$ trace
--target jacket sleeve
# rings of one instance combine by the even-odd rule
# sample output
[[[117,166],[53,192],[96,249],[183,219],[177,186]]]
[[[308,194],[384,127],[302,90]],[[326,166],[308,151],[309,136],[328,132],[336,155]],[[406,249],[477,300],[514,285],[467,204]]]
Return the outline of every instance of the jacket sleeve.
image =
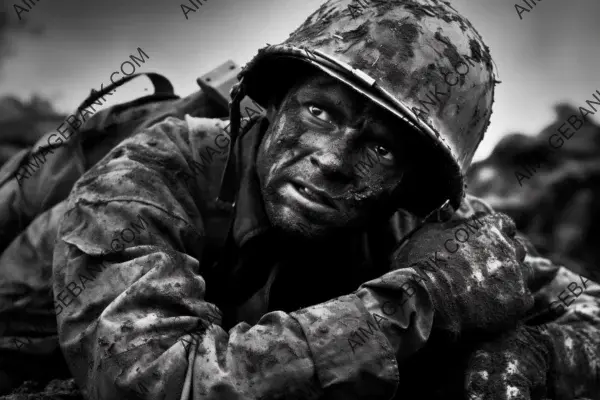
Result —
[[[170,118],[122,142],[77,182],[70,196],[66,213],[60,227],[53,263],[55,302],[60,343],[71,370],[88,399],[107,399],[315,399],[320,397],[352,399],[367,395],[372,399],[389,399],[394,395],[398,382],[398,360],[408,357],[423,345],[431,330],[432,308],[426,291],[416,288],[417,294],[403,301],[402,312],[391,313],[390,282],[397,287],[417,274],[411,270],[395,271],[385,275],[387,283],[373,281],[351,294],[287,314],[277,311],[265,314],[255,326],[240,322],[226,333],[221,326],[222,315],[216,306],[205,301],[206,282],[202,275],[206,267],[200,262],[205,244],[202,208],[193,199],[202,196],[203,178],[196,175],[189,189],[179,177],[183,174],[194,175],[189,165],[196,152],[186,122]],[[399,338],[391,345],[383,331],[394,333]],[[360,344],[351,345],[349,338]]]
[[[600,352],[600,285],[584,276],[575,274],[565,266],[558,265],[541,255],[524,235],[518,234],[519,240],[524,244],[526,251],[525,262],[534,270],[529,285],[535,299],[535,305],[525,323],[534,326],[546,324],[552,336],[553,346],[551,353],[552,370],[548,382],[549,387],[557,398],[573,398],[597,395],[600,391],[600,361],[597,356]],[[470,208],[474,211],[490,212],[492,208],[480,200],[471,197],[471,204],[465,208]]]
[[[559,399],[591,397],[597,396],[600,391],[600,361],[597,356],[600,352],[600,285],[582,275],[577,275],[564,266],[557,265],[537,253],[530,242],[525,238],[521,238],[527,249],[526,261],[534,268],[535,307],[528,323],[532,325],[546,326],[552,343],[550,354],[551,367],[547,384],[553,398]]]

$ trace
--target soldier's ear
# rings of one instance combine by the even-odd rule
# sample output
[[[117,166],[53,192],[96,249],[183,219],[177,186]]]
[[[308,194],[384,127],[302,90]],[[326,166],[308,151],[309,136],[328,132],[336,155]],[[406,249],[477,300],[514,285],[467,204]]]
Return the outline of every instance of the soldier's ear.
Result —
[[[281,106],[288,92],[289,91],[284,91],[278,90],[271,94],[267,104],[266,111],[266,116],[267,120],[271,123],[274,121],[277,114],[281,108]]]

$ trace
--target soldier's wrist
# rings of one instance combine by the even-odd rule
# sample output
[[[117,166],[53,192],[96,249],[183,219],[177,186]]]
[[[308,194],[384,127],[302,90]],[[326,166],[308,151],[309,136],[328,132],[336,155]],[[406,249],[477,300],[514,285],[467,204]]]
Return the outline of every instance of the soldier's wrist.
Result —
[[[447,275],[435,268],[412,264],[411,269],[415,271],[414,279],[414,283],[423,286],[429,294],[434,310],[433,327],[433,331],[442,331],[454,335],[459,334],[463,328],[463,321],[464,317],[457,299],[457,294]]]

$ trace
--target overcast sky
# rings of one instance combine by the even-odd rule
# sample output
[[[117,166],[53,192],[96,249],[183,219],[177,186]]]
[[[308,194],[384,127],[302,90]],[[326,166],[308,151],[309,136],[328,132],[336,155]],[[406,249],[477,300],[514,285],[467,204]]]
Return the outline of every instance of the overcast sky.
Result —
[[[197,90],[195,79],[228,59],[243,65],[254,55],[258,47],[281,42],[320,4],[322,0],[207,0],[199,10],[184,16],[180,5],[191,3],[162,0],[60,0],[56,1],[41,1],[19,16],[30,24],[43,26],[45,30],[41,36],[14,36],[9,40],[17,53],[4,64],[0,78],[0,95],[11,94],[26,98],[36,92],[53,98],[60,111],[71,112],[87,95],[92,87],[99,88],[101,83],[107,84],[111,73],[119,68],[120,64],[141,47],[150,57],[139,71],[156,71],[170,78],[181,97]],[[554,119],[553,106],[560,101],[569,101],[578,106],[583,105],[600,86],[600,45],[600,0],[543,0],[519,18],[515,9],[515,3],[504,0],[452,0],[453,5],[470,19],[491,49],[502,83],[498,85],[491,126],[476,156],[476,160],[486,156],[503,135],[518,131],[533,135]],[[152,89],[149,81],[141,79],[118,89],[108,105],[132,99]],[[23,4],[21,0],[11,0],[6,18],[16,24],[22,24],[11,4]]]

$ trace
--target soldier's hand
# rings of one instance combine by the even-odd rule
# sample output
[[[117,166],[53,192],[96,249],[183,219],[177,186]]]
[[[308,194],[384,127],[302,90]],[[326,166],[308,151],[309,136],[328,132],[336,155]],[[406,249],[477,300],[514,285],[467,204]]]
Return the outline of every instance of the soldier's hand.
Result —
[[[515,239],[516,229],[513,221],[507,215],[496,213],[472,218],[425,225],[422,229],[416,232],[409,242],[394,254],[394,268],[412,267],[423,277],[419,282],[425,285],[433,299],[435,306],[434,328],[447,330],[455,334],[467,332],[473,333],[486,332],[490,333],[514,327],[519,319],[533,306],[533,298],[527,286],[528,277],[532,274],[529,267],[523,263],[525,256],[525,250],[521,243]]]

